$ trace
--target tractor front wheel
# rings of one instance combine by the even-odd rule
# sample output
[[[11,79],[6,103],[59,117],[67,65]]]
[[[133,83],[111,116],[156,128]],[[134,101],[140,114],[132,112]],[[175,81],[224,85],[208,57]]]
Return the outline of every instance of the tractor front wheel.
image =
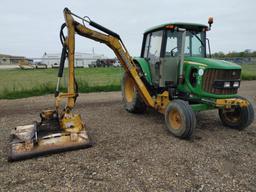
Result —
[[[123,77],[122,84],[122,93],[124,105],[125,109],[129,112],[134,113],[143,113],[146,111],[147,107],[140,95],[137,89],[134,81],[130,76],[129,74],[125,72]]]
[[[253,122],[254,116],[254,112],[252,104],[249,101],[249,105],[245,107],[239,107],[241,106],[231,109],[219,109],[219,116],[221,120],[223,125],[234,129],[241,130],[245,129],[247,127]]]
[[[170,102],[170,103],[167,107],[165,113],[165,122],[168,129],[171,133],[177,137],[185,139],[186,138],[190,138],[196,126],[196,119],[195,114],[190,105],[186,102],[182,100],[174,100]]]

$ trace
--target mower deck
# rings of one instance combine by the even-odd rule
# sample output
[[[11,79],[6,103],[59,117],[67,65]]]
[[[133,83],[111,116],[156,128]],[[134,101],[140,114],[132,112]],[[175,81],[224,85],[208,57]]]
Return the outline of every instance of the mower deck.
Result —
[[[10,146],[10,150],[8,158],[8,161],[15,161],[28,159],[34,157],[67,151],[74,150],[91,147],[92,145],[86,132],[84,128],[78,132],[71,132],[57,129],[38,131],[40,128],[40,124],[39,126],[37,122],[31,125],[19,126],[12,130],[11,137]]]

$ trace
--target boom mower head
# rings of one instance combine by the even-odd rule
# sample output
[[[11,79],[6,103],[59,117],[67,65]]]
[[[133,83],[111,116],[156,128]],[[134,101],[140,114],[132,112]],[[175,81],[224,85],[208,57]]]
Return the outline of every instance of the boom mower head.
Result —
[[[74,68],[74,35],[75,37],[74,21],[69,11],[64,11],[64,15],[66,20],[66,24],[62,25],[60,35],[63,46],[60,62],[60,66],[58,75],[58,79],[55,96],[56,97],[55,110],[45,110],[40,113],[41,121],[39,122],[35,122],[31,125],[19,126],[12,130],[10,141],[10,150],[8,160],[11,161],[21,160],[43,155],[90,147],[92,146],[85,127],[84,123],[83,123],[79,114],[73,114],[72,110],[75,104],[76,99],[78,95],[78,87],[75,79]],[[59,88],[60,80],[62,76],[66,57],[68,57],[69,78],[68,85],[68,93],[60,93]],[[67,99],[67,106],[63,109],[60,108],[60,103],[63,99]],[[68,33],[67,37],[64,36],[62,31],[65,27],[67,25]]]
[[[46,110],[48,111],[44,111],[40,114],[41,118],[41,122],[34,122],[34,124],[22,126],[18,126],[11,132],[10,151],[8,159],[9,161],[13,161],[22,160],[34,157],[72,150],[86,148],[91,146],[87,133],[84,126],[81,121],[80,116],[74,116],[73,118],[69,118],[65,120],[63,118],[59,118],[57,111]],[[60,123],[67,120],[66,124],[73,125],[72,127],[64,129],[64,126]]]

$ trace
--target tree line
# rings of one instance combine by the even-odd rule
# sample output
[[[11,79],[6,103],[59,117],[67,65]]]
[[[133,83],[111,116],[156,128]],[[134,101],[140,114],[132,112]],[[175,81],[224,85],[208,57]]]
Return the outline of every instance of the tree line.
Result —
[[[256,51],[246,50],[245,51],[239,52],[231,51],[233,52],[225,53],[220,51],[220,52],[213,53],[212,56],[212,57],[217,58],[226,58],[241,57],[256,57]]]

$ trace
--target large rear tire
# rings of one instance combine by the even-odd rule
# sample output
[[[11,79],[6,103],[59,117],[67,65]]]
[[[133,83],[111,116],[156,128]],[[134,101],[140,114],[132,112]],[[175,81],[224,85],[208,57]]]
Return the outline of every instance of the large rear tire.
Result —
[[[146,111],[147,107],[140,95],[135,85],[134,81],[130,76],[129,74],[125,72],[123,77],[122,84],[122,95],[125,109],[129,112],[134,113],[143,113]]]
[[[196,118],[195,114],[190,105],[186,102],[182,100],[174,100],[169,103],[169,104],[166,109],[165,114],[165,122],[168,129],[171,133],[177,137],[184,139],[190,138],[196,126]]]
[[[219,116],[221,120],[223,125],[230,128],[240,130],[242,130],[249,126],[253,121],[254,119],[254,112],[252,104],[248,101],[249,103],[250,104],[246,107],[240,107],[240,106],[233,109],[219,109]]]

